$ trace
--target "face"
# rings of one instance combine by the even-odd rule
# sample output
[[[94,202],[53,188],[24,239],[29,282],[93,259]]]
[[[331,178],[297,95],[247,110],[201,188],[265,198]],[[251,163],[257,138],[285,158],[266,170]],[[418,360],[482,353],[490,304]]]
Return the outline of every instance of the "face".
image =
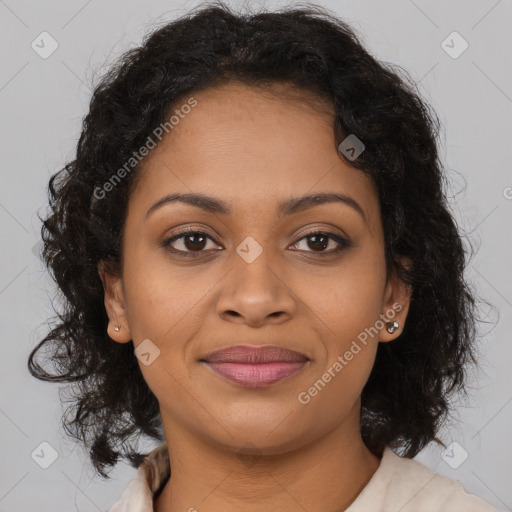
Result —
[[[118,343],[133,341],[134,347],[145,356],[138,361],[144,378],[158,400],[166,432],[188,432],[196,438],[236,451],[249,440],[263,453],[277,453],[295,449],[343,425],[351,436],[359,427],[360,394],[371,372],[378,344],[396,338],[404,327],[410,292],[400,281],[386,276],[383,235],[378,194],[370,178],[345,163],[335,147],[332,116],[327,109],[309,108],[314,98],[285,99],[233,83],[192,95],[197,103],[144,159],[137,184],[131,195],[123,235],[123,264],[121,276],[101,274],[105,285],[105,304],[110,320],[108,335]],[[240,383],[218,373],[203,359],[213,351],[240,344],[261,346],[273,345],[301,353],[307,360],[272,383]],[[178,200],[159,203],[167,195],[196,194],[210,198],[201,204]],[[305,195],[333,194],[350,199],[323,201],[297,201]],[[398,321],[400,328],[391,334],[387,331],[381,316]],[[285,85],[272,85],[273,91],[292,91]]]

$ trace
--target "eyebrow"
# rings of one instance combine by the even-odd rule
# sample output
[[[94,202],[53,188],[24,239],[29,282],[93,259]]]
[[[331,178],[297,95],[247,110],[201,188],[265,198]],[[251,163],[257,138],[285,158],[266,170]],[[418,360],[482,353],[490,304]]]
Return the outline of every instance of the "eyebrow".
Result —
[[[297,213],[318,205],[336,202],[348,205],[360,214],[365,222],[367,221],[364,211],[357,201],[347,195],[339,193],[318,193],[289,199],[279,204],[277,210],[280,217]],[[146,219],[156,210],[168,203],[179,202],[197,207],[209,213],[222,214],[226,215],[231,213],[231,208],[223,200],[197,193],[190,193],[186,194],[174,193],[163,197],[150,207],[146,213]]]

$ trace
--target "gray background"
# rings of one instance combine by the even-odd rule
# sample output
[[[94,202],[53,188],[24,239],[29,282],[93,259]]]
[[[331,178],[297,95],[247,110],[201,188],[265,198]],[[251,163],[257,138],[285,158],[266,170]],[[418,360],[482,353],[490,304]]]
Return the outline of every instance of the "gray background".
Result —
[[[0,303],[2,335],[0,422],[2,446],[0,489],[0,511],[104,511],[117,500],[136,470],[121,462],[111,474],[112,480],[103,481],[96,476],[83,450],[60,430],[59,384],[48,384],[32,378],[25,367],[28,354],[46,330],[46,319],[53,315],[49,302],[54,290],[34,249],[38,242],[40,225],[35,212],[45,213],[47,179],[73,156],[92,86],[119,54],[138,43],[151,27],[180,15],[199,2],[112,0],[55,0],[43,2],[16,0],[0,0],[1,67],[0,90],[2,158],[1,164],[0,213],[2,245],[0,275]],[[474,492],[501,510],[512,510],[511,461],[512,388],[510,375],[512,318],[511,232],[512,204],[512,177],[509,154],[512,129],[511,0],[453,1],[319,1],[358,29],[369,50],[380,59],[398,64],[409,71],[426,100],[436,109],[443,125],[440,151],[449,173],[451,205],[462,230],[469,233],[480,250],[470,264],[468,277],[479,294],[497,307],[495,311],[484,307],[482,313],[491,323],[482,327],[480,345],[482,357],[480,372],[471,375],[471,400],[457,403],[457,421],[450,421],[440,433],[445,444],[457,443],[450,459],[436,446],[429,446],[416,457],[435,471],[461,481],[469,492]],[[30,45],[45,30],[58,42],[58,49],[44,60]],[[42,469],[30,456],[45,441],[58,452],[58,459],[47,469]],[[447,53],[441,43],[455,30],[470,44],[466,51],[456,58]],[[285,5],[277,2],[252,3],[253,8]],[[447,41],[454,51],[461,49],[461,40]],[[143,440],[140,448],[149,450],[153,445]],[[453,469],[446,460],[458,462]],[[460,464],[461,453],[469,456]]]

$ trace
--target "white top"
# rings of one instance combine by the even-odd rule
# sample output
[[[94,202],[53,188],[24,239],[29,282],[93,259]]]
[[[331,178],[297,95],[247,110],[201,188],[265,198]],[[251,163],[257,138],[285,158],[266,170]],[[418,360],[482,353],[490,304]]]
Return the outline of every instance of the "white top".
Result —
[[[435,473],[418,461],[396,455],[390,448],[386,446],[379,467],[365,487],[345,512],[498,512],[498,510],[477,496],[467,492],[460,481]],[[135,478],[130,482],[119,500],[106,512],[153,512],[153,496],[157,490],[167,482],[170,474],[169,458],[166,444],[162,444],[146,455],[143,463],[139,466]]]

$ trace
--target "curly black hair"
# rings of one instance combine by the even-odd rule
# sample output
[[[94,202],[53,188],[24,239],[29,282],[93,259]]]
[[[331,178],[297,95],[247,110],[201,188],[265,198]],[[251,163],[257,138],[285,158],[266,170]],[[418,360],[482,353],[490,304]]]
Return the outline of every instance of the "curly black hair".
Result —
[[[438,153],[439,118],[421,97],[408,73],[398,66],[378,61],[365,49],[354,29],[323,7],[313,4],[287,6],[279,11],[236,12],[222,2],[201,5],[146,35],[142,45],[124,52],[95,87],[76,150],[76,157],[50,178],[48,186],[50,212],[40,228],[43,241],[42,257],[56,282],[63,307],[50,331],[30,353],[28,369],[39,380],[71,383],[71,404],[61,419],[66,432],[84,443],[96,471],[105,478],[121,456],[136,468],[144,457],[129,442],[143,435],[164,441],[158,401],[144,380],[131,343],[114,343],[107,333],[108,318],[104,305],[104,288],[97,269],[102,261],[110,273],[120,273],[121,239],[130,194],[140,173],[139,163],[107,192],[108,201],[98,195],[98,187],[109,181],[167,118],[186,95],[232,81],[259,88],[277,82],[292,85],[314,98],[326,100],[334,109],[333,131],[337,145],[352,133],[366,145],[363,154],[346,162],[369,175],[377,186],[383,223],[387,272],[392,271],[413,288],[407,320],[403,332],[394,342],[379,343],[374,366],[361,395],[361,437],[370,450],[379,456],[386,445],[412,458],[431,441],[443,444],[436,435],[451,409],[450,396],[458,391],[467,394],[467,368],[476,363],[476,294],[463,275],[473,248],[463,245],[463,236],[451,214],[444,186],[447,182]],[[44,346],[56,372],[49,373],[34,359]],[[413,264],[408,269],[400,263],[403,255]]]

